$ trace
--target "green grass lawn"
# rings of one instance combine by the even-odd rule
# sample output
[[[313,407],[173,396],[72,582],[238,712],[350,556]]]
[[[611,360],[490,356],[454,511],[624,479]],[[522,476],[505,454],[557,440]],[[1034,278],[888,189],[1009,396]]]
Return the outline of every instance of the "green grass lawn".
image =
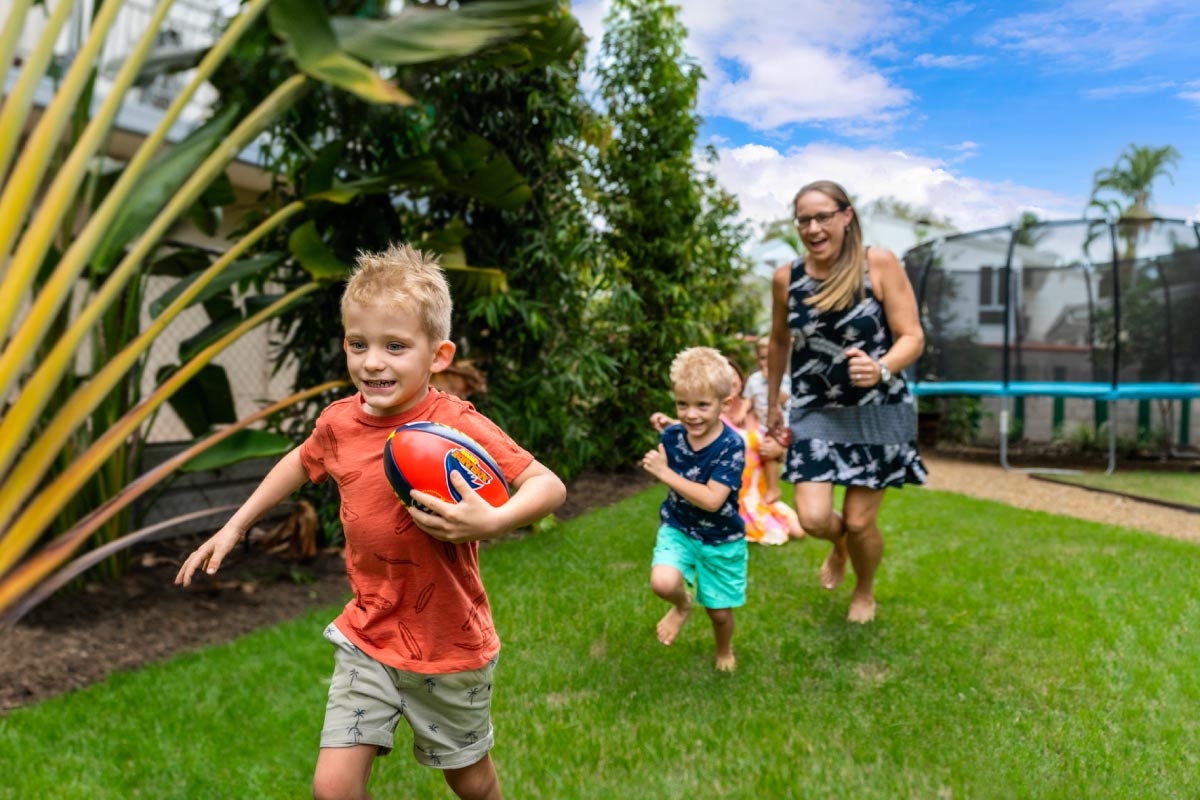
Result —
[[[652,630],[666,608],[646,586],[661,490],[655,489],[535,537],[510,541],[483,551],[484,574],[504,644],[494,704],[497,764],[508,798],[1127,798],[1200,796],[1200,640],[1200,601],[1194,585],[1195,544],[912,487],[889,494],[882,517],[888,550],[878,581],[879,619],[865,628],[844,623],[850,587],[827,594],[815,579],[827,545],[803,541],[778,548],[752,547],[750,604],[737,612],[737,673],[716,674],[708,618],[699,612],[670,649],[657,644]],[[0,721],[0,798],[296,798],[308,796],[332,655],[320,632],[336,610],[323,609],[299,620],[15,712]],[[378,761],[371,786],[374,797],[449,798],[439,774],[416,765],[405,734],[392,755]]]
[[[1149,471],[1118,471],[1110,475],[1096,473],[1055,475],[1054,479],[1088,487],[1193,506],[1200,509],[1200,473]]]

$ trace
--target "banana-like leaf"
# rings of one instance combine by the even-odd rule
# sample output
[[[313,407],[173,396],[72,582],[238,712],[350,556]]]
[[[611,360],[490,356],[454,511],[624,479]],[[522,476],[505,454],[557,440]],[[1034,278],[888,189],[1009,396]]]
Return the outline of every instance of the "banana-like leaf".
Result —
[[[5,621],[13,622],[51,593],[42,591],[39,582],[61,564],[103,524],[158,484],[173,472],[199,455],[249,426],[299,402],[348,384],[344,379],[325,383],[292,395],[262,409],[204,440],[197,442],[133,481],[89,515],[58,537],[8,576],[0,577],[0,613],[5,614]],[[40,587],[36,595],[29,595],[33,587]],[[81,570],[60,581],[62,585]],[[22,598],[20,606],[12,605]]]
[[[240,109],[234,105],[222,109],[203,125],[194,130],[181,142],[159,156],[149,165],[146,173],[126,199],[118,213],[97,245],[91,261],[92,269],[101,275],[107,273],[129,243],[141,235],[170,199],[225,138],[240,114]]]
[[[465,141],[439,154],[439,160],[450,184],[463,193],[483,199],[491,205],[506,210],[518,208],[531,198],[532,190],[505,154],[481,137],[473,134]]]
[[[293,231],[289,237],[288,246],[291,253],[314,280],[329,281],[344,279],[350,272],[349,267],[336,256],[325,244],[317,230],[315,222],[310,220]]]
[[[12,575],[0,582],[0,620],[9,625],[14,624],[68,583],[105,559],[142,541],[150,541],[160,537],[163,532],[192,521],[220,514],[229,514],[239,507],[235,504],[206,508],[180,515],[140,529],[99,546],[67,564],[49,579],[40,580],[70,553],[65,553],[59,561],[54,560],[62,551],[52,545],[24,564]],[[8,608],[4,605],[10,596],[19,602]],[[28,593],[19,594],[23,589]]]
[[[46,22],[44,32],[31,52],[26,55],[12,89],[6,96],[0,112],[0,176],[5,176],[16,150],[16,145],[22,134],[39,85],[54,55],[54,45],[59,34],[71,15],[73,3],[64,1],[56,5]],[[6,22],[3,36],[6,41],[15,36],[19,37],[21,24],[30,3],[22,2]],[[0,251],[6,253],[9,242],[5,242]],[[3,68],[7,69],[11,61],[6,61]],[[0,323],[0,329],[6,327]]]
[[[5,260],[31,209],[38,207],[35,197],[42,188],[45,173],[58,149],[60,140],[91,77],[91,66],[101,50],[105,33],[115,18],[120,3],[109,3],[99,9],[93,21],[93,32],[84,43],[58,87],[51,102],[43,111],[21,150],[20,156],[12,172],[4,182],[0,200],[0,262]],[[3,282],[3,291],[25,291],[31,274],[30,262],[17,262],[9,266]],[[14,307],[21,297],[8,297],[0,291],[0,331],[6,331],[15,313]],[[28,106],[22,112],[14,101],[5,105],[5,113],[12,104],[14,112],[20,111],[19,119],[0,119],[0,128],[14,124],[18,133],[23,130]],[[0,175],[7,169],[9,153],[0,153]],[[49,43],[41,41],[34,58],[41,58],[40,51]],[[85,167],[80,158],[74,161],[76,171]],[[94,147],[96,142],[93,136],[88,146]],[[37,79],[31,69],[27,77]],[[57,183],[60,188],[64,182],[60,179]],[[62,3],[69,8],[72,3]]]
[[[196,472],[223,468],[249,459],[279,456],[289,451],[294,445],[288,437],[267,431],[255,429],[242,429],[180,466],[180,472]]]
[[[250,0],[206,56],[190,82],[171,103],[156,128],[147,136],[115,184],[58,261],[51,276],[45,280],[32,306],[0,355],[0,397],[7,394],[20,370],[65,302],[73,293],[76,280],[90,260],[93,250],[120,209],[125,198],[135,187],[172,127],[194,94],[212,74],[238,39],[264,9],[269,0]],[[68,206],[65,200],[51,201],[52,193],[48,193],[41,201],[30,230],[8,264],[0,289],[0,332],[7,333],[18,303],[28,290],[31,276],[45,262],[48,245],[38,246],[39,230],[57,224]],[[91,314],[83,314],[60,344],[66,360],[51,359],[53,370],[59,370],[72,359],[74,348],[124,286],[125,280],[112,281]],[[262,114],[288,101],[277,90],[259,109]],[[0,447],[0,475],[11,461],[9,452]],[[52,391],[59,377],[45,375]],[[23,417],[20,430],[26,430],[31,420]],[[40,41],[38,47],[53,47],[52,41]],[[127,263],[127,273],[139,263],[134,260]],[[70,3],[62,2],[60,8],[70,7]],[[39,395],[34,405],[44,402]],[[74,153],[67,162],[75,163]],[[116,8],[119,3],[105,4]],[[173,213],[165,224],[174,219]]]
[[[229,267],[221,271],[217,277],[205,283],[204,287],[190,300],[188,305],[205,302],[212,297],[224,292],[237,283],[256,276],[278,263],[282,259],[282,254],[274,253],[233,262]],[[197,272],[182,279],[150,303],[148,309],[151,318],[155,318],[205,273]]]
[[[227,374],[222,366],[209,363],[169,398],[168,402],[193,435],[198,437],[220,425],[231,423],[236,420],[235,403]],[[160,370],[158,377],[160,382],[167,379],[177,367],[169,366]]]
[[[47,466],[62,445],[51,437],[39,437],[16,464],[0,488],[0,522],[6,523],[0,530],[0,577],[9,571],[52,521],[57,512],[146,419],[175,392],[218,354],[248,331],[284,312],[296,302],[319,288],[318,284],[310,283],[297,288],[266,309],[251,317],[185,365],[169,379],[112,425],[84,451],[76,456],[72,469],[57,476],[26,504],[16,519],[10,522],[12,513],[28,496],[45,474]],[[72,397],[87,396],[94,389],[86,384]]]
[[[180,342],[178,349],[180,361],[187,362],[214,342],[220,339],[241,324],[244,318],[240,311],[235,309],[229,314],[213,321],[198,332]]]
[[[422,63],[471,54],[482,48],[522,33],[555,8],[553,0],[496,0],[492,2],[464,5],[453,11],[443,9],[411,7],[388,19],[376,20],[353,17],[333,17],[332,24],[338,45],[346,51],[368,62],[402,65]]]
[[[468,266],[462,243],[471,232],[462,220],[456,218],[443,228],[425,235],[421,241],[422,248],[438,253],[440,263],[457,294],[473,296],[503,293],[508,291],[506,272],[498,269]]]
[[[14,0],[2,32],[0,32],[0,86],[6,86],[8,69],[14,62],[13,56],[20,36],[26,15],[32,3],[32,0]]]
[[[203,190],[267,123],[290,106],[306,88],[307,82],[302,76],[293,76],[282,83],[253,111],[246,117],[171,199],[87,303],[80,310],[26,383],[17,399],[0,422],[0,475],[7,468],[32,429],[34,421],[54,394],[61,378],[74,363],[76,349],[119,295],[170,226]],[[36,449],[43,454],[42,473],[53,458],[47,451],[53,447],[61,447],[67,433],[56,443],[42,437]],[[11,512],[4,492],[0,491],[0,524]],[[37,335],[28,331],[36,319],[32,313],[21,323],[24,335]],[[90,395],[90,402],[99,403],[102,395]]]
[[[413,98],[394,84],[385,80],[370,67],[340,49],[322,2],[318,0],[274,0],[268,13],[272,29],[287,41],[293,58],[299,67],[307,74],[318,80],[348,91],[370,102],[404,105],[414,104]]]

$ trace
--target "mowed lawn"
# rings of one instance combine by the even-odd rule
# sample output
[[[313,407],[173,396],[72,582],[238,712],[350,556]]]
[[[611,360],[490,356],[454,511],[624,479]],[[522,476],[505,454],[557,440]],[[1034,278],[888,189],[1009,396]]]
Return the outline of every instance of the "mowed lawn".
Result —
[[[1144,470],[1116,471],[1112,474],[1092,473],[1055,475],[1055,480],[1087,487],[1194,507],[1200,510],[1200,472],[1171,472]],[[1195,523],[1200,530],[1200,515]]]
[[[844,622],[850,587],[825,593],[815,579],[828,545],[808,540],[776,548],[752,546],[750,603],[737,612],[737,673],[715,673],[709,623],[701,610],[670,649],[656,642],[653,625],[666,609],[646,586],[661,489],[653,489],[534,537],[504,542],[483,551],[484,576],[504,643],[495,694],[496,760],[508,798],[1128,798],[1200,796],[1200,603],[1195,587],[1197,545],[1138,532],[916,488],[889,493],[882,516],[887,552],[878,582],[879,619],[867,627]],[[0,721],[0,798],[296,798],[308,795],[332,654],[320,633],[336,609],[320,609],[307,617],[13,713]],[[414,764],[410,737],[402,725],[395,753],[378,761],[371,787],[375,798],[450,798],[439,774]]]

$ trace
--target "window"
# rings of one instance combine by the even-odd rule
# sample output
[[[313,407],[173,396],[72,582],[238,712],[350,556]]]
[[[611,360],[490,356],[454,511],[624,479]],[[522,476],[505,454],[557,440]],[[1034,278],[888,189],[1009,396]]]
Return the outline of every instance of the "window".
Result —
[[[1004,324],[1004,309],[1008,294],[1004,267],[985,267],[980,268],[979,279],[979,324]]]

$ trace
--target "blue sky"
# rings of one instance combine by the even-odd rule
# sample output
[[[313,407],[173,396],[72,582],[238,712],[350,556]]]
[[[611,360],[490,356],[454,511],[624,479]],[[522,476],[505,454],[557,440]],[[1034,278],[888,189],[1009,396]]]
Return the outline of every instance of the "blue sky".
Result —
[[[793,192],[816,177],[837,179],[862,202],[889,195],[947,217],[964,230],[1011,222],[1027,209],[1052,220],[1082,216],[1097,168],[1111,166],[1128,144],[1173,146],[1182,154],[1171,181],[1154,184],[1155,208],[1163,216],[1200,217],[1200,3],[1195,0],[1065,0],[1061,2],[907,2],[888,0],[684,0],[682,18],[689,31],[688,49],[707,73],[698,110],[705,119],[701,144],[714,144],[721,157],[715,170],[723,184],[738,196],[746,216],[758,223],[785,216]],[[590,58],[597,52],[609,0],[574,0],[571,7],[591,39]]]

